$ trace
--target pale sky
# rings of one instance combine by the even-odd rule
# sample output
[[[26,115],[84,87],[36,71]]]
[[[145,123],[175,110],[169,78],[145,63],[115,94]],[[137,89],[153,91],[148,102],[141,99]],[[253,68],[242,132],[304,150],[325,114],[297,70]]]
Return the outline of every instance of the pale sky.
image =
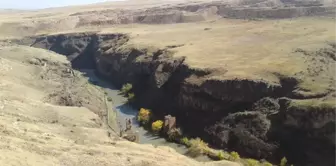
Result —
[[[0,9],[37,9],[55,7],[66,6],[70,5],[74,5],[87,4],[101,2],[112,1],[114,0],[0,0]]]

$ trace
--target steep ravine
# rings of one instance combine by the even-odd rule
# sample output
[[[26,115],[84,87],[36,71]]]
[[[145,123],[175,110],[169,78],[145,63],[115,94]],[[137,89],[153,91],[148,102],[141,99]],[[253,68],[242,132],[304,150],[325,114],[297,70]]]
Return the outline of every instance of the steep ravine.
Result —
[[[82,70],[80,71],[86,74],[84,74],[89,80],[91,82],[98,86],[103,88],[107,95],[113,99],[112,104],[114,108],[117,113],[116,116],[117,116],[116,121],[120,122],[120,126],[121,124],[123,129],[126,127],[124,123],[126,119],[132,119],[132,129],[138,133],[139,139],[138,143],[143,144],[151,144],[155,146],[166,146],[170,147],[174,149],[179,153],[185,155],[189,149],[183,145],[171,142],[169,142],[164,138],[157,135],[154,135],[141,126],[136,119],[138,111],[127,103],[127,99],[125,96],[121,95],[119,90],[115,88],[112,84],[100,78],[95,74],[94,70],[88,69],[90,70]],[[212,161],[208,156],[203,155],[193,159],[200,161]]]
[[[124,46],[128,43],[129,37],[123,34],[112,34],[78,33],[76,34],[64,34],[60,35],[31,37],[12,41],[17,43],[50,50],[67,56],[72,63],[73,68],[80,69],[96,69],[97,74],[108,79],[118,87],[125,83],[133,84],[136,100],[133,106],[150,108],[159,116],[170,114],[175,115],[179,124],[188,135],[200,137],[215,146],[220,148],[238,151],[241,155],[261,159],[265,158],[271,161],[277,161],[284,156],[297,166],[304,165],[321,165],[330,166],[335,164],[334,156],[335,152],[334,130],[335,122],[335,110],[324,106],[320,111],[312,107],[304,110],[291,106],[293,91],[298,82],[293,78],[280,77],[280,84],[271,84],[265,81],[247,80],[219,80],[207,79],[207,75],[216,74],[216,70],[204,70],[192,69],[184,62],[185,58],[175,58],[167,48],[151,52],[146,49],[141,50]]]

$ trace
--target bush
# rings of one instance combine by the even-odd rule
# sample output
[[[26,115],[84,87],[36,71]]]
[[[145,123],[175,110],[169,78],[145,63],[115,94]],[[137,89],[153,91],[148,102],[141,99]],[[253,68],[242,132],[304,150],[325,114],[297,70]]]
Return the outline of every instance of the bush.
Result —
[[[150,110],[142,108],[141,108],[138,114],[137,120],[142,124],[144,125],[148,123],[150,121],[150,117],[151,113]]]
[[[240,155],[238,153],[234,151],[233,150],[230,154],[230,157],[232,161],[235,161],[240,159]]]
[[[190,143],[188,138],[186,137],[184,137],[180,139],[180,143],[187,146],[188,147],[190,147]]]
[[[217,154],[217,158],[220,160],[224,160],[225,159],[224,154],[224,152],[223,151],[219,151]]]
[[[128,93],[128,97],[127,95],[128,101],[132,101],[134,99],[135,95],[134,93]]]
[[[206,150],[206,155],[210,158],[214,160],[230,160],[230,154],[222,150],[217,150],[210,148],[208,148],[207,152]]]
[[[107,97],[107,100],[111,102],[112,100],[112,98],[111,97]]]
[[[272,164],[266,161],[267,162],[264,162],[263,161],[262,166],[274,166]]]
[[[258,166],[259,165],[259,161],[258,161],[254,159],[246,159],[246,162],[247,166]]]
[[[178,128],[175,128],[171,129],[171,130],[167,132],[169,142],[170,141],[174,141],[178,142],[180,139],[182,135],[182,133],[180,129]]]
[[[121,94],[127,95],[132,89],[132,84],[128,83],[126,84],[124,84],[121,89],[120,92],[121,90]]]
[[[152,123],[152,131],[157,132],[161,131],[161,130],[163,126],[163,122],[164,121],[158,120]]]
[[[206,154],[209,150],[208,144],[204,142],[204,141],[199,138],[195,138],[197,139],[192,139],[188,142],[190,142],[190,146],[187,153],[191,156],[194,157],[196,157],[203,154]]]
[[[283,157],[280,162],[280,166],[286,166],[287,165],[287,161],[286,157]]]

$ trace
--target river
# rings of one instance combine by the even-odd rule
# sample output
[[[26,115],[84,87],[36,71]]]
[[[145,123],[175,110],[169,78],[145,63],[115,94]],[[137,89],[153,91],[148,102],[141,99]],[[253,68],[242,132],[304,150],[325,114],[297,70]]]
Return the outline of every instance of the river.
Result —
[[[137,131],[139,134],[139,143],[142,144],[151,144],[157,146],[166,146],[170,147],[174,149],[179,153],[185,155],[187,151],[187,148],[183,145],[166,141],[167,140],[163,138],[152,134],[139,125],[138,120],[137,122],[136,118],[138,111],[127,104],[127,98],[119,94],[120,93],[119,89],[115,88],[112,84],[96,76],[93,70],[81,70],[81,72],[83,72],[85,77],[87,77],[90,83],[94,83],[95,85],[100,87],[106,92],[108,96],[112,98],[113,107],[114,107],[117,112],[117,121],[121,122],[121,126],[122,124],[125,128],[124,123],[126,118],[131,119],[133,124],[132,123],[133,130]],[[196,158],[193,158],[197,160],[200,161],[210,161],[210,159],[206,156],[200,156]]]

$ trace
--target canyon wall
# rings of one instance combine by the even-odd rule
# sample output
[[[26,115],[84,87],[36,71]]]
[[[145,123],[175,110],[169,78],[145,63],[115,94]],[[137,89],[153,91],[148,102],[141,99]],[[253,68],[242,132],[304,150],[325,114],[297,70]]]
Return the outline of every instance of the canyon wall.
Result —
[[[12,40],[12,42],[50,50],[66,56],[72,63],[73,68],[80,69],[96,69],[97,73],[119,87],[125,83],[132,83],[135,95],[134,107],[150,108],[159,116],[171,114],[177,117],[178,123],[186,134],[200,137],[216,147],[231,150],[237,151],[244,156],[277,161],[285,155],[294,165],[321,165],[330,166],[335,164],[334,154],[335,146],[334,136],[335,128],[335,110],[331,107],[301,107],[293,105],[297,100],[293,91],[299,81],[294,78],[281,76],[279,84],[256,80],[246,79],[207,79],[207,75],[214,75],[218,72],[226,72],[213,69],[203,70],[192,68],[185,62],[185,57],[174,57],[172,52],[166,48],[152,51],[130,47],[124,47],[130,39],[126,34],[111,34],[77,33],[46,36],[38,36],[17,40]]]

